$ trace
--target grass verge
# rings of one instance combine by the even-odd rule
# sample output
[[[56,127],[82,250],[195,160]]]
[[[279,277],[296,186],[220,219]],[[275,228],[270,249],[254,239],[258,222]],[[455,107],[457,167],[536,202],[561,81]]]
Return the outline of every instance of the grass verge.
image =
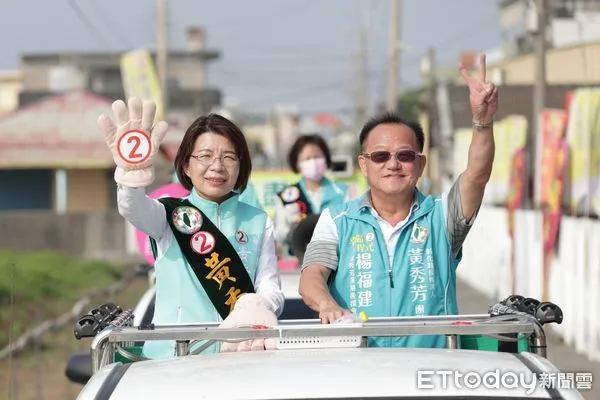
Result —
[[[27,329],[31,328],[45,319],[56,317],[69,309],[78,298],[93,289],[107,286],[119,280],[125,273],[125,266],[99,261],[82,260],[68,255],[49,251],[20,253],[4,250],[0,252],[0,349],[8,343],[10,331],[15,339]]]

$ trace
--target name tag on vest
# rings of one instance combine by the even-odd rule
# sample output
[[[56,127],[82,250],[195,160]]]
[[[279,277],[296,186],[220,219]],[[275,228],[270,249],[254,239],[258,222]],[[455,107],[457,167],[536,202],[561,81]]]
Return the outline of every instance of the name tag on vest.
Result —
[[[235,248],[220,230],[215,226],[203,212],[187,200],[176,198],[162,198],[158,200],[165,206],[167,221],[182,252],[197,278],[221,317],[225,319],[233,309],[239,297],[246,293],[254,293],[254,287],[251,279]],[[152,246],[156,246],[153,239],[151,239]]]

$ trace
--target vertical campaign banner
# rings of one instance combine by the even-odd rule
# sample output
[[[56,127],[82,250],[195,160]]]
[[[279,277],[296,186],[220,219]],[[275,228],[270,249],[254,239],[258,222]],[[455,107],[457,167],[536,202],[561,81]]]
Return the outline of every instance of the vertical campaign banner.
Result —
[[[578,215],[588,215],[596,209],[596,199],[599,195],[598,182],[600,178],[600,153],[598,149],[600,142],[600,131],[599,120],[600,98],[599,89],[583,88],[575,91],[571,99],[566,136],[570,149],[570,164],[569,183],[567,203],[572,213]]]
[[[539,172],[536,177],[536,191],[539,206],[542,210],[543,220],[543,274],[542,299],[548,299],[552,260],[554,256],[562,211],[562,203],[568,160],[568,149],[565,134],[568,116],[566,110],[550,109],[544,109],[539,116],[540,122],[540,128],[537,169]]]
[[[516,153],[524,149],[528,124],[527,120],[524,116],[516,115],[509,115],[495,124],[494,131],[495,144],[496,148],[491,179],[490,178],[492,202],[496,204],[507,204],[513,187],[512,184],[513,175],[517,177],[520,175],[514,175],[516,157],[522,157]]]
[[[509,237],[511,238],[511,245],[510,274],[512,282],[511,287],[514,292],[516,279],[516,241],[514,227],[514,219],[516,211],[522,207],[524,190],[524,186],[526,183],[526,172],[525,168],[526,158],[526,154],[524,150],[528,125],[528,121],[524,116],[516,115],[511,115],[500,121],[498,129],[495,128],[496,147],[500,142],[501,152],[499,156],[501,159],[497,177],[498,181],[499,189],[497,194],[498,198],[498,203],[506,205],[507,211],[507,224]],[[496,157],[493,163],[496,164]]]
[[[600,217],[600,89],[594,88],[592,92],[591,129],[592,129],[591,135],[590,158],[591,156],[590,175],[590,213]]]
[[[515,292],[516,282],[516,242],[514,226],[515,226],[515,212],[522,207],[524,190],[524,186],[526,181],[526,172],[525,168],[526,156],[524,148],[520,148],[513,153],[511,160],[512,164],[508,186],[508,194],[506,202],[507,214],[507,225],[509,237],[511,238],[511,256],[509,264],[512,292]]]
[[[120,68],[122,77],[124,92],[126,97],[138,97],[143,100],[151,100],[155,102],[157,108],[156,121],[165,119],[164,108],[162,102],[162,93],[159,81],[153,61],[149,52],[145,50],[135,50],[122,54],[120,62]]]
[[[541,141],[538,165],[539,177],[536,183],[539,195],[539,206],[543,209],[544,219],[544,253],[550,253],[554,251],[560,218],[562,201],[568,157],[568,150],[565,138],[565,133],[567,121],[567,114],[565,110],[551,109],[542,110],[540,117],[541,133],[540,137]]]
[[[506,205],[509,197],[513,196],[511,182],[515,161],[515,155],[524,148],[528,124],[527,119],[520,115],[510,115],[497,122],[494,127],[495,149],[494,162],[490,179],[487,185],[483,201],[487,204]],[[467,167],[468,156],[472,135],[472,128],[460,128],[455,130],[453,148],[453,171],[455,179]]]

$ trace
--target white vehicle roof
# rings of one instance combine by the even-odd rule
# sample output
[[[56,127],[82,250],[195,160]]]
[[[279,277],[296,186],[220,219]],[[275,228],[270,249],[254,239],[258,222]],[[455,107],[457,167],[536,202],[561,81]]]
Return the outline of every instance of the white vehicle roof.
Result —
[[[289,348],[271,351],[193,355],[164,360],[139,361],[129,364],[113,363],[98,370],[80,393],[78,400],[181,399],[227,400],[318,399],[406,399],[422,398],[453,399],[461,398],[494,399],[584,399],[576,390],[547,390],[535,382],[536,374],[554,374],[555,383],[559,370],[545,358],[529,352],[514,353],[474,350],[390,348],[332,348]],[[298,292],[299,272],[281,272],[282,289],[287,299],[300,299]],[[126,341],[137,341],[140,334],[147,335],[151,333],[124,327],[116,336]],[[141,315],[155,295],[153,286],[141,299],[136,309]],[[496,379],[497,384],[488,381],[471,387],[464,379],[466,373],[472,373],[471,377]],[[448,376],[445,385],[441,374],[448,374],[453,371],[463,374],[456,384],[455,379],[458,375]],[[424,323],[404,317],[402,327],[406,323],[419,327]],[[187,327],[186,337],[194,331],[202,331],[207,328]],[[296,332],[300,327],[282,325],[281,329]],[[434,387],[418,387],[420,370],[423,383]],[[473,329],[489,328],[488,324],[474,324]],[[494,332],[500,333],[501,325],[494,325]],[[425,325],[437,326],[439,322],[430,322]],[[511,385],[510,378],[516,378],[517,382]],[[319,323],[313,329],[324,328]],[[168,334],[183,334],[174,330]],[[470,316],[459,316],[461,321]]]
[[[266,351],[189,356],[166,360],[143,361],[123,366],[112,364],[97,372],[77,400],[96,399],[97,390],[107,390],[109,400],[128,400],[138,398],[149,400],[180,399],[228,400],[281,399],[387,399],[432,398],[441,396],[445,399],[460,398],[457,396],[476,396],[480,399],[520,398],[525,399],[547,399],[552,398],[583,399],[576,391],[558,393],[561,397],[554,397],[533,380],[533,371],[559,372],[547,359],[528,353],[515,354],[466,350],[391,348],[342,348],[337,349]],[[441,375],[431,376],[434,389],[418,388],[418,371],[443,371],[476,372],[481,375],[497,370],[502,374],[509,372],[523,379],[529,386],[506,387],[500,383],[496,387],[482,384],[475,388],[459,387],[449,379],[446,386],[442,386]],[[121,380],[110,379],[117,377],[122,374]]]

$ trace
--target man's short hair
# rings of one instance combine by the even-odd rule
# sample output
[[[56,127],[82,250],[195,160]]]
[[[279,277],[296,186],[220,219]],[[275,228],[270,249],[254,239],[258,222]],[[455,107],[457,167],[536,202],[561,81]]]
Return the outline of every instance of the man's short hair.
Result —
[[[393,112],[385,112],[385,113],[377,115],[368,120],[361,130],[359,138],[361,149],[364,149],[364,144],[368,136],[375,127],[382,124],[391,124],[404,125],[410,128],[414,132],[417,142],[419,151],[423,152],[425,139],[423,129],[420,123],[408,120]]]

